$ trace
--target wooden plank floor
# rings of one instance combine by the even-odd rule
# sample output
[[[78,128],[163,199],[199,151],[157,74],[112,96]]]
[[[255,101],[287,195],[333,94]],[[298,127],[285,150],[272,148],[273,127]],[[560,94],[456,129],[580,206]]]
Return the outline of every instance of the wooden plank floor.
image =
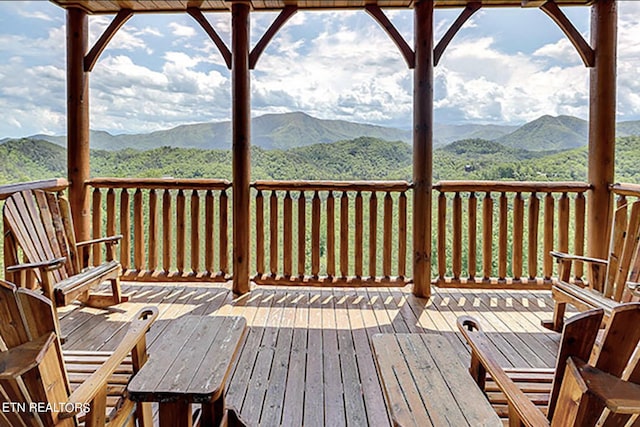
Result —
[[[468,364],[468,350],[454,323],[459,315],[470,315],[477,318],[495,342],[501,346],[504,366],[553,367],[557,337],[540,326],[540,319],[551,319],[553,304],[549,291],[437,289],[429,300],[414,297],[408,288],[340,288],[260,287],[239,298],[234,298],[229,284],[141,284],[123,283],[124,290],[132,296],[130,301],[107,310],[96,309],[74,305],[60,309],[62,334],[68,337],[64,349],[113,350],[125,332],[126,322],[142,307],[155,304],[161,313],[147,337],[152,352],[154,342],[170,320],[184,314],[215,315],[243,315],[250,327],[227,391],[227,404],[236,408],[251,425],[322,426],[389,426],[389,421],[370,346],[370,338],[374,333],[407,332],[441,334],[449,340],[464,363]]]

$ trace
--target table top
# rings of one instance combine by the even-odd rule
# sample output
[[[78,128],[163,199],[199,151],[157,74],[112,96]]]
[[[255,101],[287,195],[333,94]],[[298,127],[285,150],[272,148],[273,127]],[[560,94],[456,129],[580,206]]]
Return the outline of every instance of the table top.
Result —
[[[501,421],[445,337],[434,334],[377,334],[372,337],[374,353],[393,424],[399,426],[502,426]]]
[[[245,333],[246,321],[243,317],[216,317],[187,315],[170,321],[170,323],[153,344],[149,351],[149,359],[126,387],[132,401],[156,402],[164,402],[183,401],[191,403],[204,403],[216,400],[220,397]]]

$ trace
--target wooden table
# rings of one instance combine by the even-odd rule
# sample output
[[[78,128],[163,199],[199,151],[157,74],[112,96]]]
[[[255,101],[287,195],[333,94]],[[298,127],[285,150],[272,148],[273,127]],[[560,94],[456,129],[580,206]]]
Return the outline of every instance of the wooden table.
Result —
[[[139,402],[158,402],[160,426],[169,426],[176,427],[192,425],[191,403],[202,404],[202,412],[201,425],[218,425],[224,414],[224,386],[242,342],[246,327],[246,320],[242,317],[216,317],[187,315],[171,321],[149,350],[149,360],[134,377],[127,387],[130,399]]]
[[[499,418],[456,354],[453,348],[444,337],[434,334],[377,334],[372,337],[374,354],[389,410],[392,423],[396,426],[503,426]]]

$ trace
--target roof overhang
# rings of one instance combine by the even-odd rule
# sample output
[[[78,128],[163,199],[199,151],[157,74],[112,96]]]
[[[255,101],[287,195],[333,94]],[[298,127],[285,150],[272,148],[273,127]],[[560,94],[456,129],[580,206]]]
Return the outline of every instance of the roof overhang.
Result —
[[[80,8],[91,14],[114,14],[123,9],[129,9],[138,13],[184,12],[189,8],[198,8],[204,12],[229,11],[233,0],[156,0],[152,1],[116,0],[49,0],[64,8]],[[261,0],[247,0],[253,10],[259,11],[280,10],[291,4],[301,9],[353,9],[362,8],[368,4],[376,4],[382,8],[412,9],[416,0]],[[481,3],[483,7],[538,7],[546,2],[546,0],[479,0],[473,2]],[[471,0],[435,0],[435,8],[464,8]],[[580,5],[585,6],[593,3],[597,0],[555,0],[556,4],[560,6]]]

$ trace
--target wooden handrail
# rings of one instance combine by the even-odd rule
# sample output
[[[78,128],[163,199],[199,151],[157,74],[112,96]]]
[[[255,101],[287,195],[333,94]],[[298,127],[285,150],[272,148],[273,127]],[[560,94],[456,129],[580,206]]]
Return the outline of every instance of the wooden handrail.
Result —
[[[36,189],[48,191],[61,191],[66,189],[69,185],[68,181],[63,178],[50,179],[10,184],[0,186],[0,200],[4,200],[12,194],[18,192],[26,190],[32,190]]]
[[[531,192],[544,193],[548,192],[565,193],[579,193],[587,191],[592,187],[588,184],[583,182],[523,182],[515,181],[511,182],[489,181],[441,181],[433,185],[433,189],[442,192],[474,192],[478,193],[485,192]]]
[[[257,190],[264,191],[332,191],[340,192],[349,191],[360,191],[401,192],[406,191],[412,188],[412,184],[406,181],[265,181],[255,181],[251,186]]]
[[[622,183],[617,183],[610,186],[612,192],[617,195],[623,196],[640,197],[640,184]]]
[[[143,189],[161,189],[204,190],[225,190],[231,188],[231,182],[227,180],[217,179],[199,179],[153,178],[94,178],[86,181],[86,184],[95,188]]]

